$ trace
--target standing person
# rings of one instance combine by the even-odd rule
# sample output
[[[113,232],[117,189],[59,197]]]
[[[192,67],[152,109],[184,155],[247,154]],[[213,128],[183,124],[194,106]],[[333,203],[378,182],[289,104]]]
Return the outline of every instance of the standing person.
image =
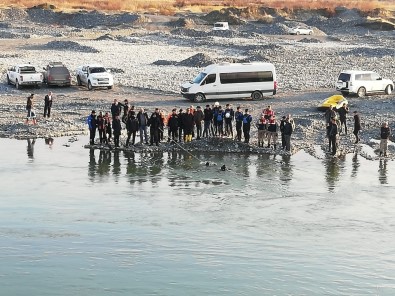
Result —
[[[186,114],[184,114],[183,118],[184,136],[184,142],[191,142],[192,140],[192,135],[194,124],[194,117],[192,113],[190,108],[187,108],[187,110]]]
[[[127,138],[125,146],[129,146],[130,140],[131,136],[132,138],[132,145],[135,145],[135,142],[136,134],[139,128],[139,124],[134,112],[131,109],[128,113],[128,115],[126,123],[127,134]]]
[[[53,95],[51,91],[45,96],[44,101],[44,119],[47,115],[49,119],[50,117],[50,116],[53,100]]]
[[[129,107],[129,103],[127,99],[125,99],[123,104],[119,103],[121,109],[122,107],[123,109],[122,122],[126,124],[127,118],[128,120]]]
[[[178,135],[178,131],[179,117],[177,113],[177,109],[174,108],[167,122],[168,128],[168,141],[169,143],[172,139],[173,142],[177,142]]]
[[[213,116],[213,112],[209,105],[206,105],[206,107],[204,110],[204,124],[203,137],[209,138],[209,136],[213,136],[212,124]]]
[[[267,108],[263,110],[263,114],[267,120],[269,120],[271,116],[275,115],[274,114],[274,110],[273,112],[272,108],[270,104],[268,107],[267,105]]]
[[[267,129],[268,137],[268,144],[267,148],[271,148],[270,147],[272,141],[274,149],[276,149],[277,145],[276,146],[278,136],[277,131],[277,127],[278,125],[275,118],[275,115],[271,115],[273,116],[270,116]]]
[[[337,111],[339,115],[340,123],[340,132],[343,132],[343,126],[344,124],[344,129],[346,136],[347,134],[347,126],[346,119],[348,112],[349,114],[349,109],[346,103],[343,103],[342,107],[340,107]]]
[[[144,109],[142,108],[140,108],[140,110],[137,115],[137,117],[139,124],[140,143],[143,144],[143,134],[144,136],[145,142],[148,146],[148,141],[147,128],[149,120],[148,116]]]
[[[120,147],[120,137],[122,129],[121,122],[119,115],[116,115],[114,119],[113,120],[112,124],[114,139],[115,148]]]
[[[194,122],[196,127],[196,138],[197,140],[201,139],[202,135],[202,122],[204,118],[204,116],[203,111],[202,111],[200,106],[198,106],[197,105],[196,110],[193,114],[194,118]]]
[[[334,110],[332,105],[330,105],[328,109],[326,111],[324,115],[326,124],[327,126],[332,122],[332,118],[336,118],[336,114],[335,110]]]
[[[107,145],[110,141],[111,143],[112,135],[112,130],[111,119],[108,112],[106,112],[104,116],[104,122],[105,130],[104,137],[104,141]]]
[[[286,146],[286,144],[284,134],[284,127],[286,120],[286,116],[283,116],[280,122],[280,127],[281,137],[281,141],[282,149],[284,150]]]
[[[222,106],[219,106],[218,110],[216,111],[215,116],[217,124],[217,128],[218,136],[223,137],[223,132],[224,115],[224,111],[222,110]]]
[[[264,147],[264,139],[266,135],[267,124],[265,116],[262,113],[260,120],[259,118],[256,124],[258,131],[258,147]]]
[[[214,131],[213,136],[217,136],[218,134],[218,128],[217,117],[219,110],[220,107],[219,102],[215,102],[213,108],[212,107],[213,115],[213,123]]]
[[[111,109],[112,119],[114,119],[117,115],[120,116],[121,112],[121,108],[122,106],[118,103],[117,99],[114,99],[112,106],[111,104]]]
[[[291,151],[291,136],[293,132],[294,128],[291,122],[289,117],[288,116],[285,120],[283,132],[284,133],[285,147],[286,151]]]
[[[336,155],[338,143],[337,144],[338,136],[338,127],[336,122],[336,118],[332,118],[332,122],[331,127],[329,134],[329,138],[330,144],[332,147],[332,155]]]
[[[243,127],[244,141],[245,143],[249,143],[250,137],[250,132],[252,117],[249,113],[249,110],[247,109],[245,109],[245,112],[243,116]]]
[[[178,118],[178,134],[179,142],[181,142],[183,138],[184,125],[183,125],[185,113],[184,114],[183,109],[179,109]]]
[[[150,146],[152,146],[155,142],[156,146],[159,146],[159,140],[160,142],[159,135],[159,131],[161,127],[161,120],[159,110],[157,107],[154,112],[151,115],[149,119],[150,133]]]
[[[238,106],[236,111],[235,114],[236,129],[236,133],[237,141],[241,142],[242,133],[243,117],[243,113],[240,106]]]
[[[233,129],[232,124],[234,117],[234,111],[231,105],[230,104],[226,104],[226,107],[224,112],[225,122],[225,136],[231,136],[232,140],[233,138]]]
[[[29,119],[32,119],[32,123],[34,124],[38,123],[36,121],[36,116],[34,110],[33,111],[34,94],[31,94],[31,95],[27,97],[27,101],[26,106],[27,113],[26,122],[24,123],[28,124],[29,123]]]
[[[103,144],[105,136],[105,123],[102,111],[100,111],[98,116],[97,117],[97,130],[98,128],[100,144]]]
[[[95,109],[94,111],[93,109],[91,113],[88,117],[87,122],[89,127],[90,135],[90,145],[94,145],[97,126],[97,122]]]
[[[387,156],[388,141],[391,134],[391,130],[389,126],[388,127],[388,122],[384,122],[381,127],[380,134],[380,156],[385,155],[383,156]]]
[[[355,143],[356,144],[360,141],[359,134],[360,129],[361,131],[361,124],[360,117],[357,111],[354,111],[354,129],[353,134],[354,134],[356,138]]]
[[[163,141],[164,137],[164,130],[166,122],[166,119],[165,114],[163,110],[160,110],[159,112],[160,120],[159,137],[159,142]]]

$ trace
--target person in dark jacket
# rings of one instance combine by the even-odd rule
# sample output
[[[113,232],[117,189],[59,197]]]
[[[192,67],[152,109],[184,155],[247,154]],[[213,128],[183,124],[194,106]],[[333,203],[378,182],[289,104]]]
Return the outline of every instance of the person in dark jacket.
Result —
[[[243,127],[244,141],[245,143],[249,143],[250,137],[250,133],[252,117],[249,113],[249,110],[247,109],[245,109],[245,112],[243,116]]]
[[[172,112],[167,121],[168,131],[169,131],[168,136],[168,142],[172,141],[177,142],[178,134],[179,117],[176,109],[173,109]]]
[[[204,124],[203,137],[210,138],[208,137],[213,136],[213,129],[212,125],[213,117],[213,112],[209,105],[206,105],[206,107],[203,112],[204,116]]]
[[[90,117],[89,115],[87,121],[89,127],[90,135],[90,145],[94,145],[95,137],[96,133],[97,125],[96,113],[95,110],[92,110]]]
[[[121,104],[118,103],[117,99],[114,99],[112,106],[111,104],[111,108],[110,110],[112,115],[112,119],[114,119],[117,115],[120,116],[121,112],[121,108],[122,108]]]
[[[280,122],[280,126],[281,140],[282,149],[284,150],[286,146],[285,142],[284,131],[284,127],[286,120],[286,116],[283,116]]]
[[[234,117],[234,111],[231,105],[230,104],[226,104],[226,107],[224,111],[225,129],[225,136],[229,137],[230,135],[233,140],[233,129],[232,124]]]
[[[131,136],[132,138],[132,145],[135,145],[135,140],[137,131],[139,130],[139,124],[137,119],[133,111],[129,110],[128,115],[126,122],[127,136],[126,144],[125,145],[126,147],[129,146],[130,140]]]
[[[202,111],[200,106],[197,106],[197,107],[194,113],[193,112],[195,127],[196,125],[196,134],[198,141],[202,136],[202,122],[204,118],[204,116],[203,111]]]
[[[154,112],[151,115],[149,119],[150,133],[150,143],[151,147],[155,142],[156,146],[159,146],[159,130],[161,126],[161,120],[159,110],[157,107]]]
[[[192,113],[190,108],[187,108],[187,112],[184,115],[182,119],[183,120],[184,134],[184,142],[191,142],[192,140],[192,136],[194,125],[194,117]]]
[[[235,117],[236,127],[236,132],[237,136],[236,136],[238,141],[241,141],[242,135],[243,116],[243,111],[242,113],[241,108],[242,107],[238,106],[234,117]]]
[[[272,143],[275,150],[277,146],[277,137],[278,139],[277,129],[278,125],[275,118],[275,115],[271,115],[269,118],[269,121],[267,126],[268,142],[267,148],[268,148],[272,147],[271,146]]]
[[[218,125],[217,118],[219,110],[220,107],[219,102],[215,102],[213,108],[212,107],[213,115],[213,122],[214,134],[212,135],[217,136],[218,134]]]
[[[179,109],[178,118],[178,134],[179,142],[181,142],[183,138],[184,127],[183,123],[184,119],[183,119],[186,113],[183,112],[183,109]]]
[[[285,143],[285,147],[286,151],[290,151],[291,149],[291,136],[293,132],[294,128],[293,124],[289,121],[291,121],[289,117],[287,117],[284,124],[283,131]]]
[[[44,119],[47,115],[49,119],[50,118],[51,108],[52,108],[53,96],[52,92],[50,92],[45,96],[44,101]]]
[[[332,118],[332,122],[331,127],[329,134],[330,145],[332,146],[332,155],[336,155],[338,144],[338,126],[336,122],[336,118]]]
[[[349,114],[349,109],[346,103],[343,103],[342,107],[340,107],[337,111],[339,115],[340,123],[340,132],[344,131],[343,130],[343,126],[344,124],[344,129],[346,136],[347,134],[347,122],[346,124],[347,116],[348,112]]]
[[[222,106],[219,106],[217,110],[218,111],[215,111],[214,115],[216,119],[217,125],[217,132],[218,136],[222,137],[224,133],[224,116],[225,114],[222,108]]]
[[[139,124],[140,143],[143,144],[143,137],[144,135],[145,142],[148,146],[148,138],[147,129],[149,122],[148,114],[147,114],[143,108],[140,108],[140,110],[137,115],[137,117]]]
[[[105,130],[104,139],[104,143],[109,144],[107,143],[111,142],[112,136],[112,128],[111,119],[108,112],[106,112],[104,116],[104,122]]]
[[[112,124],[114,139],[114,143],[115,147],[120,147],[119,142],[120,137],[122,129],[121,122],[119,116],[120,115],[116,115],[114,119],[113,120]]]
[[[360,141],[359,134],[359,133],[361,129],[361,125],[360,116],[357,111],[354,111],[354,127],[353,134],[354,134],[356,138],[355,143],[356,144]]]
[[[98,117],[97,115],[97,130],[98,128],[100,144],[103,144],[105,136],[105,126],[103,114],[100,110]]]
[[[122,122],[126,124],[127,118],[128,120],[129,107],[129,103],[127,99],[125,99],[123,104],[121,103],[117,103],[120,105],[120,109],[123,109]]]
[[[387,122],[384,122],[381,127],[380,132],[380,156],[385,155],[383,156],[387,156],[388,142],[389,138],[391,134],[391,130]]]

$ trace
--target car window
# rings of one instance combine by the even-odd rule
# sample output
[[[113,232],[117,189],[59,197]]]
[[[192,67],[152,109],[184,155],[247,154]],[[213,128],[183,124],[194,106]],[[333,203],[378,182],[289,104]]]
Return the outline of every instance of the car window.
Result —
[[[90,68],[90,73],[101,73],[106,72],[105,69],[106,68],[101,67],[98,67],[94,68]]]
[[[380,76],[376,73],[372,73],[371,75],[371,79],[374,80],[379,80],[380,78]]]
[[[352,74],[343,73],[342,72],[339,76],[338,80],[340,80],[344,82],[346,82],[350,81],[351,75]],[[359,75],[356,75],[355,79],[358,80],[360,80],[356,77]]]
[[[50,67],[50,72],[53,74],[63,74],[68,75],[69,73],[68,69],[64,67],[52,67],[51,69]]]
[[[209,74],[203,82],[202,85],[205,84],[210,84],[215,82],[216,80],[216,74],[210,74],[210,76]]]

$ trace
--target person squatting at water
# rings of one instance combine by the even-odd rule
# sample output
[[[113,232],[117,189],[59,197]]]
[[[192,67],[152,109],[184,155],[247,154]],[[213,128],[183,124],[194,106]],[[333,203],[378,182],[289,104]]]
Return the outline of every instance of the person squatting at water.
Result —
[[[383,122],[383,123],[380,130],[380,156],[382,156],[382,155],[386,157],[387,156],[388,142],[389,138],[391,134],[391,130],[388,124],[388,122]]]

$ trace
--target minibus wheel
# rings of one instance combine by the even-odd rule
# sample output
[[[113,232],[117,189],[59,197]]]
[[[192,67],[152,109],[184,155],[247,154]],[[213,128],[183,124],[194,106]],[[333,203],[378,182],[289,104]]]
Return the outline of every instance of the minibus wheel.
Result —
[[[263,98],[263,97],[262,93],[258,91],[254,91],[251,95],[252,100],[259,100]]]
[[[206,98],[205,97],[202,93],[197,93],[194,98],[194,102],[201,102],[205,101]]]

